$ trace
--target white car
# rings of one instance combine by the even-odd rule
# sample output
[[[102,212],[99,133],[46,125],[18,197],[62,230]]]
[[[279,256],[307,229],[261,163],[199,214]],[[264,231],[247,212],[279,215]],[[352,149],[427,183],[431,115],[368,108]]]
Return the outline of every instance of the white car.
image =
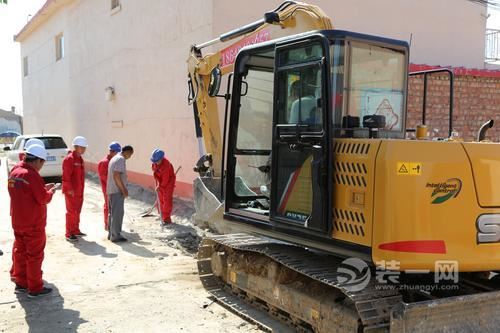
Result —
[[[7,166],[10,173],[11,168],[20,161],[20,153],[25,151],[25,145],[28,140],[32,138],[40,139],[44,144],[47,151],[47,158],[42,169],[40,171],[40,175],[43,177],[62,177],[62,162],[68,153],[69,149],[61,136],[57,135],[44,134],[42,135],[22,135],[17,137],[13,145],[11,150],[7,150]]]

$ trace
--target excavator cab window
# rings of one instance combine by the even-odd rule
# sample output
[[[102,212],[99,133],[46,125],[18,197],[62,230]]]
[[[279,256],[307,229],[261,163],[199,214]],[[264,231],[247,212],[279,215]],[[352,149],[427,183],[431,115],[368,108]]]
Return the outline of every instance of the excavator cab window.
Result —
[[[280,107],[284,106],[285,112],[278,112],[278,123],[283,124],[295,124],[299,126],[304,125],[308,126],[308,130],[317,129],[321,130],[322,121],[321,102],[321,69],[317,66],[317,62],[322,60],[322,46],[318,44],[308,45],[308,46],[287,51],[280,54],[280,64],[291,67],[287,70],[280,71],[279,85],[280,89]]]
[[[274,86],[274,73],[272,67],[274,63],[274,53],[269,51],[264,52],[250,55],[242,63],[242,69],[237,84],[237,98],[239,99],[237,115],[232,114],[233,122],[233,129],[236,139],[235,146],[233,150],[234,164],[231,171],[234,176],[233,188],[231,192],[235,198],[233,207],[268,216],[269,209],[270,171],[272,140],[273,100]]]
[[[406,56],[404,51],[374,44],[373,42],[344,40],[332,44],[333,63],[332,70],[332,77],[334,101],[335,105],[334,132],[336,136],[345,137],[372,137],[374,130],[378,137],[395,138],[404,138],[405,118]]]
[[[250,68],[245,78],[246,84],[242,84],[242,88],[247,93],[240,97],[240,107],[236,146],[237,150],[235,172],[236,179],[234,188],[236,195],[243,197],[253,196],[254,197],[261,196],[266,194],[266,187],[270,182],[270,177],[269,172],[265,172],[265,166],[267,165],[271,149],[273,86],[273,73],[271,72]]]
[[[316,68],[309,67],[297,70],[292,70],[283,74],[285,77],[283,83],[287,90],[287,94],[284,94],[287,111],[279,114],[279,118],[280,123],[296,124],[309,125],[311,128],[316,127],[321,129],[322,120],[321,113],[321,87],[318,83],[318,76],[322,73]]]

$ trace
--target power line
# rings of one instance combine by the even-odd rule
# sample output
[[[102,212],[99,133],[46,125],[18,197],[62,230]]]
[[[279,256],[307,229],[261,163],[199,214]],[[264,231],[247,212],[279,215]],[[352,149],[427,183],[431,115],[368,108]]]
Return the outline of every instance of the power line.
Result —
[[[484,6],[489,6],[495,9],[500,9],[500,1],[498,0],[467,0],[467,1]]]

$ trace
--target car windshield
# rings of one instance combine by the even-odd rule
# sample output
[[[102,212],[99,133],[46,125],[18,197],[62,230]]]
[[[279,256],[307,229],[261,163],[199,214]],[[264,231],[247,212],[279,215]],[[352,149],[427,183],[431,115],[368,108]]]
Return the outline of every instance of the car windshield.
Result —
[[[46,136],[42,137],[37,137],[37,139],[40,139],[44,144],[46,149],[63,149],[67,148],[67,146],[64,141],[61,137],[49,137]]]

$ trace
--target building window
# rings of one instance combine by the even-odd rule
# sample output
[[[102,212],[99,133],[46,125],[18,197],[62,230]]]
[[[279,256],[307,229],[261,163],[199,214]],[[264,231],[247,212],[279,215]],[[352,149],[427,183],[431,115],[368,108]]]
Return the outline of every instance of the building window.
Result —
[[[56,56],[56,62],[64,57],[64,37],[62,33],[55,37]]]
[[[120,0],[111,0],[111,10],[116,9],[114,8],[118,8],[122,5],[120,5]]]
[[[25,77],[28,76],[29,72],[28,63],[28,57],[26,56],[24,57],[23,58],[23,74]]]
[[[111,10],[110,15],[113,15],[117,13],[121,10],[121,0],[111,0]]]

